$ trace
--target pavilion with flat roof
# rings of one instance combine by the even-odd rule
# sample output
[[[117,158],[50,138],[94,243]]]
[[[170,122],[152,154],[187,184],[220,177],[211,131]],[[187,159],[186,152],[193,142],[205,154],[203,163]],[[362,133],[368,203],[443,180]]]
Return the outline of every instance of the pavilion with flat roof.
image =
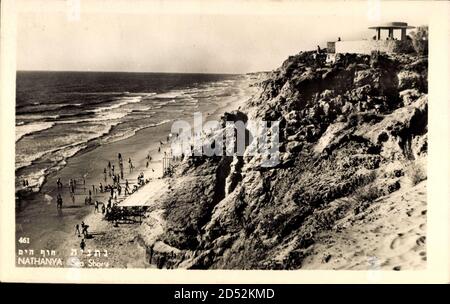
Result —
[[[382,24],[380,25],[370,26],[369,29],[375,29],[377,34],[376,35],[376,40],[381,40],[381,30],[387,30],[388,32],[388,39],[394,40],[394,30],[400,30],[401,32],[401,40],[403,41],[407,39],[406,36],[406,30],[414,28],[414,26],[410,26],[405,22],[390,22],[388,23]]]

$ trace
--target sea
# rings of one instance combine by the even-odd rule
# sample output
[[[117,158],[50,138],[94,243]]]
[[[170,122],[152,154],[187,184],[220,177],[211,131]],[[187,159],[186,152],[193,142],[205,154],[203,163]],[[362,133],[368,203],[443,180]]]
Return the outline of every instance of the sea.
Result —
[[[101,72],[68,72],[18,71],[16,81],[16,123],[15,129],[16,157],[15,161],[16,181],[16,192],[23,190],[38,192],[45,181],[46,176],[63,168],[70,157],[104,144],[125,139],[134,135],[141,129],[154,127],[178,119],[187,119],[196,112],[219,107],[230,98],[243,95],[242,89],[249,81],[248,75],[149,73]],[[28,180],[28,188],[23,185],[24,180]]]

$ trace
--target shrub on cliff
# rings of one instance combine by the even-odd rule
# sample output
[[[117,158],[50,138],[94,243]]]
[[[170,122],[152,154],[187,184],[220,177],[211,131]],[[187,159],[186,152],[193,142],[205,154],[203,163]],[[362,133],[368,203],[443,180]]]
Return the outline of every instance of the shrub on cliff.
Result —
[[[417,54],[422,55],[427,55],[428,53],[428,27],[426,26],[421,26],[416,29],[411,35],[413,46]]]
[[[411,182],[413,186],[416,185],[427,178],[426,173],[426,172],[422,166],[420,164],[416,163],[412,163],[408,168],[406,173]]]
[[[361,182],[362,186],[356,189],[353,196],[356,201],[361,203],[366,202],[372,202],[379,197],[380,197],[381,193],[381,192],[375,184],[375,180],[377,179],[377,175],[375,171],[371,171],[368,175],[363,178]]]
[[[380,192],[376,186],[372,184],[369,184],[369,185],[358,188],[355,192],[354,196],[355,200],[361,203],[364,202],[372,202],[379,197],[380,197]]]

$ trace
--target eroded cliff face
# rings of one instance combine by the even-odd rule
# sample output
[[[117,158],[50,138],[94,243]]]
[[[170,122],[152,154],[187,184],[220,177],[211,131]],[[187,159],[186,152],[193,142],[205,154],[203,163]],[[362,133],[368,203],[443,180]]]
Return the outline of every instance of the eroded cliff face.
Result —
[[[287,59],[279,69],[273,72],[261,83],[259,93],[247,102],[245,108],[225,116],[227,120],[239,117],[252,120],[280,121],[280,163],[274,167],[262,167],[263,156],[254,156],[192,157],[180,163],[170,179],[170,193],[159,203],[164,221],[157,236],[145,243],[151,254],[151,261],[159,267],[250,269],[299,269],[306,257],[311,254],[317,235],[335,228],[335,223],[349,214],[358,214],[368,208],[374,200],[415,184],[426,178],[424,164],[427,151],[427,59],[409,55],[391,57],[348,54],[338,56],[334,64],[326,64],[324,56],[309,52],[303,52]],[[152,230],[152,221],[146,221],[146,233]]]

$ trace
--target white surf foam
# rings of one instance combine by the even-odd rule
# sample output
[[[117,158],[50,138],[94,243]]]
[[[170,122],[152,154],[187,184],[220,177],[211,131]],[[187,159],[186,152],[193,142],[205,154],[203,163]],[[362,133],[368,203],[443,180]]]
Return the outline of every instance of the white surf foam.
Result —
[[[133,103],[137,103],[141,102],[142,98],[142,96],[138,96],[134,97],[124,97],[120,98],[121,102],[116,103],[108,106],[100,107],[96,109],[93,110],[93,112],[97,112],[95,113],[109,111],[111,110],[120,108],[128,104]]]
[[[51,122],[41,122],[37,123],[32,123],[16,126],[16,143],[26,135],[45,130],[50,128],[54,126],[55,123]]]

